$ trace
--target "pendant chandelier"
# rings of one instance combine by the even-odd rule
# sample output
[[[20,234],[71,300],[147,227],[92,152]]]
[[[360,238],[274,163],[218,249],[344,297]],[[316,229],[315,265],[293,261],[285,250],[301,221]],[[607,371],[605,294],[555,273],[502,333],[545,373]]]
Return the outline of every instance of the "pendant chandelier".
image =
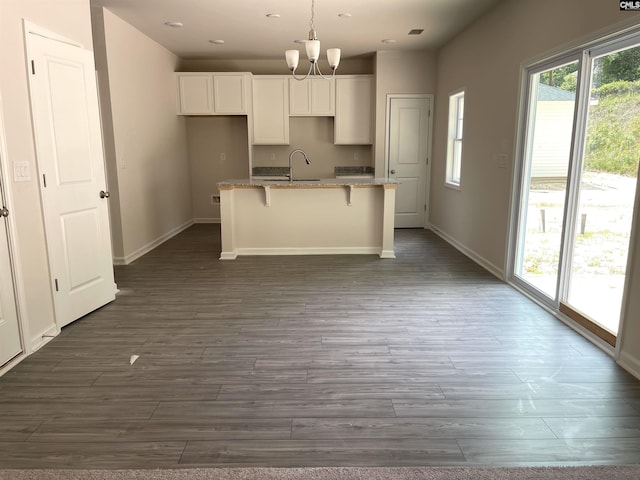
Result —
[[[315,0],[312,0],[311,7],[311,15],[309,36],[308,40],[304,41],[307,56],[310,63],[309,69],[306,75],[302,77],[296,76],[295,71],[299,62],[299,50],[286,50],[285,56],[288,67],[291,71],[293,77],[297,80],[303,80],[307,78],[311,75],[319,75],[321,78],[329,80],[335,76],[335,72],[339,64],[341,52],[339,48],[332,48],[327,50],[327,60],[332,71],[332,75],[328,77],[323,75],[318,65],[318,61],[320,53],[320,41],[318,40],[314,24],[314,14]]]

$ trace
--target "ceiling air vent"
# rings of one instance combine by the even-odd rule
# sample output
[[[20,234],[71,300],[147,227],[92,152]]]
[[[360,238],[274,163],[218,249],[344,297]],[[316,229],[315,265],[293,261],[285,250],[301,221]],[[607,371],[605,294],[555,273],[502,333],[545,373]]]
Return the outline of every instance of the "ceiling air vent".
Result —
[[[412,35],[419,35],[423,33],[424,31],[424,29],[413,29],[407,34]]]

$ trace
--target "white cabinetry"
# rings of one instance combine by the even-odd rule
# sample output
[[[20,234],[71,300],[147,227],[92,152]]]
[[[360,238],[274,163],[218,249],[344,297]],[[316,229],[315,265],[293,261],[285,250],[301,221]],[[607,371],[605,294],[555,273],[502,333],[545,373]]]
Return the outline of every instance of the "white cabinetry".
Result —
[[[253,92],[253,113],[252,118],[253,134],[252,143],[256,145],[289,145],[289,78],[282,76],[259,76],[253,78],[252,86]]]
[[[334,128],[334,144],[345,144],[364,145],[373,143],[372,113],[373,95],[373,76],[366,75],[364,76],[353,76],[336,78],[336,106]]]
[[[327,80],[320,78],[311,78],[300,81],[289,78],[289,107],[291,116],[333,116],[335,113],[335,80]]]
[[[247,96],[251,74],[241,73],[210,73],[205,72],[201,73],[176,73],[178,91],[177,106],[179,115],[246,115],[248,111],[248,103]]]

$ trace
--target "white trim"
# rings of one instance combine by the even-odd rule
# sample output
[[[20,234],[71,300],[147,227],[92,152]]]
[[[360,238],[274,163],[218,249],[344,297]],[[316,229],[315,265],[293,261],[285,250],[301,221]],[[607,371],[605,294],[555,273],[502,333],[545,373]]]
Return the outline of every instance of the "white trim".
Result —
[[[10,161],[6,147],[6,135],[4,123],[4,111],[2,101],[2,96],[0,91],[0,179],[3,189],[5,205],[10,211],[10,215],[5,220],[8,239],[9,255],[11,266],[14,288],[15,305],[18,318],[21,345],[24,354],[28,355],[34,351],[27,340],[30,336],[30,327],[27,320],[28,316],[26,308],[26,296],[22,274],[23,271],[17,232],[17,226],[15,222],[15,216],[11,212],[15,213],[11,184],[6,180],[11,179],[9,165]]]
[[[458,100],[461,97],[466,104],[466,87],[453,90],[448,94],[447,127],[447,145],[445,163],[445,174],[444,185],[458,190],[462,190],[462,170],[464,146],[464,132],[461,138],[456,137],[459,117]],[[454,143],[457,139],[461,142],[461,152],[459,160],[459,169],[457,183],[453,178],[452,169],[453,171]],[[451,107],[455,101],[455,111],[453,112]],[[465,107],[464,104],[462,110],[464,120],[464,113]],[[455,113],[455,118],[451,116]]]
[[[0,367],[0,377],[1,377],[17,365],[23,360],[28,357],[27,356],[23,351],[11,360]]]
[[[230,256],[234,254],[239,255],[263,255],[267,256],[276,255],[340,255],[363,254],[372,254],[381,255],[388,251],[382,251],[380,247],[302,247],[298,248],[294,247],[274,248],[239,248],[232,252],[222,252],[221,256]]]
[[[139,248],[125,257],[114,257],[113,261],[114,265],[127,265],[151,251],[166,241],[185,230],[194,224],[194,220],[190,220],[173,229],[154,240]]]
[[[55,323],[35,336],[31,338],[31,343],[30,345],[33,353],[38,350],[48,343],[60,333],[60,331]]]
[[[499,279],[504,281],[504,270],[500,268],[485,258],[441,230],[435,225],[431,224],[431,230],[444,240],[466,256],[495,276]]]
[[[635,377],[640,381],[640,360],[636,359],[625,352],[620,352],[619,357],[616,362],[629,373]]]
[[[31,34],[46,38],[50,40],[61,42],[72,46],[84,49],[84,45],[78,42],[41,27],[23,18],[23,26],[25,38],[25,42],[27,42],[27,35]]]
[[[218,259],[223,260],[234,260],[236,259],[238,255],[237,251],[233,250],[235,251],[229,252],[221,252],[220,258]]]
[[[390,108],[392,99],[427,99],[429,102],[429,112],[427,126],[427,152],[426,178],[425,199],[426,211],[424,221],[424,229],[430,229],[430,197],[431,177],[432,155],[433,133],[433,122],[435,105],[434,94],[400,94],[388,93],[386,96],[385,119],[384,168],[384,178],[389,178],[389,152],[390,144],[389,140],[390,136]],[[394,257],[381,257],[382,258],[396,258]]]
[[[221,223],[221,219],[219,217],[215,218],[216,217],[212,218],[194,218],[193,221],[194,224],[219,224]]]

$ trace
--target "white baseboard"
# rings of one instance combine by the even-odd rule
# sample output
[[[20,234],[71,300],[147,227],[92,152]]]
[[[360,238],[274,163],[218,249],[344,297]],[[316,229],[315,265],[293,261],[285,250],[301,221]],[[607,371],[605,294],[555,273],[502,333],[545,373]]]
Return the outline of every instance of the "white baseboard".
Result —
[[[618,357],[617,363],[628,372],[635,377],[640,380],[640,360],[635,358],[631,356],[625,352],[620,352],[619,359]]]
[[[381,251],[380,247],[303,247],[299,248],[241,248],[237,249],[237,255],[338,255],[361,254],[373,254],[380,255]]]
[[[153,250],[155,248],[165,242],[194,224],[194,220],[190,220],[164,234],[155,240],[147,244],[128,255],[124,257],[113,257],[113,265],[127,265],[132,262]]]
[[[60,333],[56,325],[55,324],[50,326],[46,329],[35,336],[31,338],[31,353],[35,352],[41,348],[54,338]]]
[[[238,256],[237,251],[233,251],[231,252],[221,252],[220,258],[218,259],[223,260],[235,260],[237,257]]]
[[[219,218],[194,218],[193,223],[198,224],[217,224],[221,223],[221,219]]]
[[[394,259],[396,258],[395,254],[393,250],[382,250],[379,255],[381,257],[379,258],[390,259]]]
[[[438,227],[431,225],[431,230],[459,251],[484,268],[492,274],[501,280],[505,281],[505,274],[504,270],[500,268],[455,239],[439,229]]]

